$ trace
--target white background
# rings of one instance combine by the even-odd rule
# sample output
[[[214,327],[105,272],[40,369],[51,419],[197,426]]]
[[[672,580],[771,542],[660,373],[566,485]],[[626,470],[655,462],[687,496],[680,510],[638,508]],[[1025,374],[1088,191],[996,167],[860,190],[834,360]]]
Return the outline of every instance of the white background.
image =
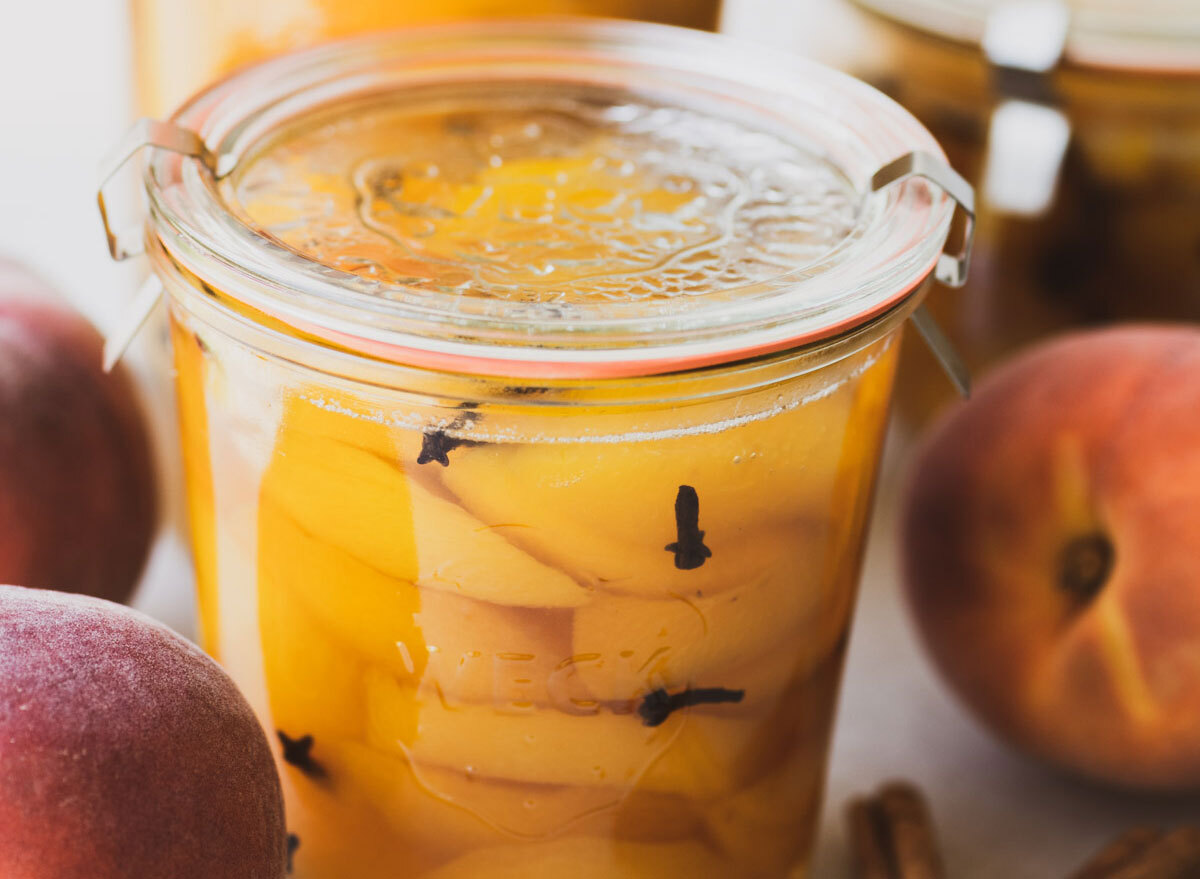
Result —
[[[1069,780],[1019,757],[994,742],[962,713],[919,655],[901,605],[895,573],[893,498],[905,455],[893,449],[870,548],[862,600],[854,634],[830,778],[830,792],[814,877],[846,876],[842,812],[848,798],[896,775],[916,779],[930,794],[953,879],[1059,879],[1111,834],[1133,822],[1200,821],[1200,801],[1130,797]],[[137,267],[114,265],[107,256],[95,206],[98,161],[126,128],[131,113],[126,12],[122,0],[43,0],[35,3],[3,0],[0,20],[0,254],[18,257],[42,273],[103,326],[109,324],[136,285]],[[168,538],[155,553],[138,604],[185,630],[190,626],[190,577],[177,542]],[[814,7],[799,0],[733,0],[726,22],[740,33],[795,46],[810,29]],[[156,419],[169,419],[171,414],[152,401]]]

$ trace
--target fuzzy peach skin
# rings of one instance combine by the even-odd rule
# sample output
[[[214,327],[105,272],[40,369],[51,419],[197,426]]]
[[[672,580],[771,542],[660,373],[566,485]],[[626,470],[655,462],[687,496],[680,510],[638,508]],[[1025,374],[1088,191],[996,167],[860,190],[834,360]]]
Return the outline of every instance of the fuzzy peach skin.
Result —
[[[281,788],[268,743],[249,706],[223,671],[191,644],[149,618],[120,605],[85,596],[0,585],[0,875],[7,879],[283,879],[286,860],[286,839]]]
[[[1037,756],[1088,776],[1125,786],[1155,789],[1200,788],[1200,327],[1134,325],[1067,335],[1029,350],[987,377],[972,400],[947,414],[924,443],[910,483],[903,520],[904,576],[914,615],[930,653],[948,681],[976,713],[1006,738]]]
[[[154,534],[157,514],[156,484],[148,434],[129,376],[119,368],[108,375],[102,371],[102,339],[96,329],[37,278],[18,266],[0,259],[0,581],[41,588],[66,589],[124,602],[136,586]]]

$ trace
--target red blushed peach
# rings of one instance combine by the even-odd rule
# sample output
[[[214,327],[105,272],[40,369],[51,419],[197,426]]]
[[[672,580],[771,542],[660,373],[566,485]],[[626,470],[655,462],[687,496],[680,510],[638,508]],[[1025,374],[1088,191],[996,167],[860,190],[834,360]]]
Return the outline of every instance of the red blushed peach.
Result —
[[[119,601],[127,599],[136,584],[150,545],[156,518],[156,494],[149,440],[129,377],[119,369],[107,375],[101,369],[102,340],[96,330],[41,282],[15,265],[0,260],[0,581],[35,587],[68,589]]]
[[[904,574],[912,609],[930,653],[949,682],[975,711],[1005,737],[1040,757],[1096,778],[1127,786],[1166,789],[1200,788],[1200,327],[1147,325],[1073,334],[1035,347],[988,376],[973,399],[945,416],[927,439],[916,463],[904,514]]]
[[[134,610],[86,596],[0,585],[0,875],[7,879],[124,879],[156,877],[175,879],[283,879],[287,854],[282,795],[268,743],[248,704],[222,670],[188,642]]]

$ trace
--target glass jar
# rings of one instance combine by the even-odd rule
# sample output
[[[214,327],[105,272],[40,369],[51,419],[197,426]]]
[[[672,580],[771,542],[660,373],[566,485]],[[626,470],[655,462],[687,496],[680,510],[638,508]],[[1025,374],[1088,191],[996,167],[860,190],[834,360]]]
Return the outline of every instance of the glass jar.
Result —
[[[711,30],[716,29],[721,0],[439,0],[433,3],[416,0],[261,0],[249,3],[243,0],[131,0],[138,102],[143,112],[158,116],[170,112],[190,94],[243,65],[298,48],[353,35],[436,21],[494,16],[557,15],[588,15],[637,19]]]
[[[834,707],[902,327],[935,273],[963,266],[942,251],[954,216],[953,177],[932,137],[903,109],[867,86],[823,68],[708,35],[633,23],[565,22],[453,26],[336,44],[252,67],[192,100],[170,122],[148,127],[146,250],[169,298],[205,645],[239,682],[277,746],[298,877],[775,877],[804,875],[819,807]]]
[[[862,77],[903,103],[934,133],[955,164],[979,189],[978,224],[971,280],[962,291],[930,298],[929,307],[977,372],[1016,348],[1058,330],[1131,319],[1200,320],[1200,6],[1190,0],[1036,0],[839,0],[819,29],[805,29],[803,48],[815,57]],[[912,346],[905,352],[898,409],[912,427],[920,425],[951,397],[929,354]]]

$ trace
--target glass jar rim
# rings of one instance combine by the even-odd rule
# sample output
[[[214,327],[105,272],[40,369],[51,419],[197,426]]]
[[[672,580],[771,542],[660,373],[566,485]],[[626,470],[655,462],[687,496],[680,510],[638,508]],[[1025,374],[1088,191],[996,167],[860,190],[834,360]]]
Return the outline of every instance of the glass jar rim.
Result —
[[[1158,7],[1147,9],[1145,4],[1124,3],[1122,8],[1114,8],[1111,2],[1078,1],[1065,3],[1069,10],[1069,26],[1063,51],[1064,62],[1078,67],[1146,74],[1200,75],[1200,5],[1188,4],[1180,0],[1158,0]],[[853,0],[872,13],[939,38],[980,48],[989,16],[997,9],[1021,0]]]
[[[456,23],[361,37],[275,59],[234,74],[186,103],[171,119],[202,137],[212,161],[158,152],[147,165],[145,181],[150,203],[149,233],[188,271],[243,305],[320,342],[371,357],[460,372],[539,377],[650,375],[727,362],[804,345],[865,324],[919,289],[938,261],[954,212],[953,199],[923,179],[911,178],[874,192],[873,173],[896,157],[917,150],[945,159],[935,140],[906,110],[862,82],[809,61],[725,37],[652,24],[565,18]],[[861,199],[857,228],[818,263],[769,282],[725,289],[680,305],[647,308],[644,302],[571,309],[511,301],[465,303],[449,294],[392,286],[380,297],[376,283],[305,258],[248,225],[229,208],[218,186],[264,138],[311,113],[379,92],[467,77],[477,76],[568,78],[682,97],[699,93],[790,129],[835,164]]]

